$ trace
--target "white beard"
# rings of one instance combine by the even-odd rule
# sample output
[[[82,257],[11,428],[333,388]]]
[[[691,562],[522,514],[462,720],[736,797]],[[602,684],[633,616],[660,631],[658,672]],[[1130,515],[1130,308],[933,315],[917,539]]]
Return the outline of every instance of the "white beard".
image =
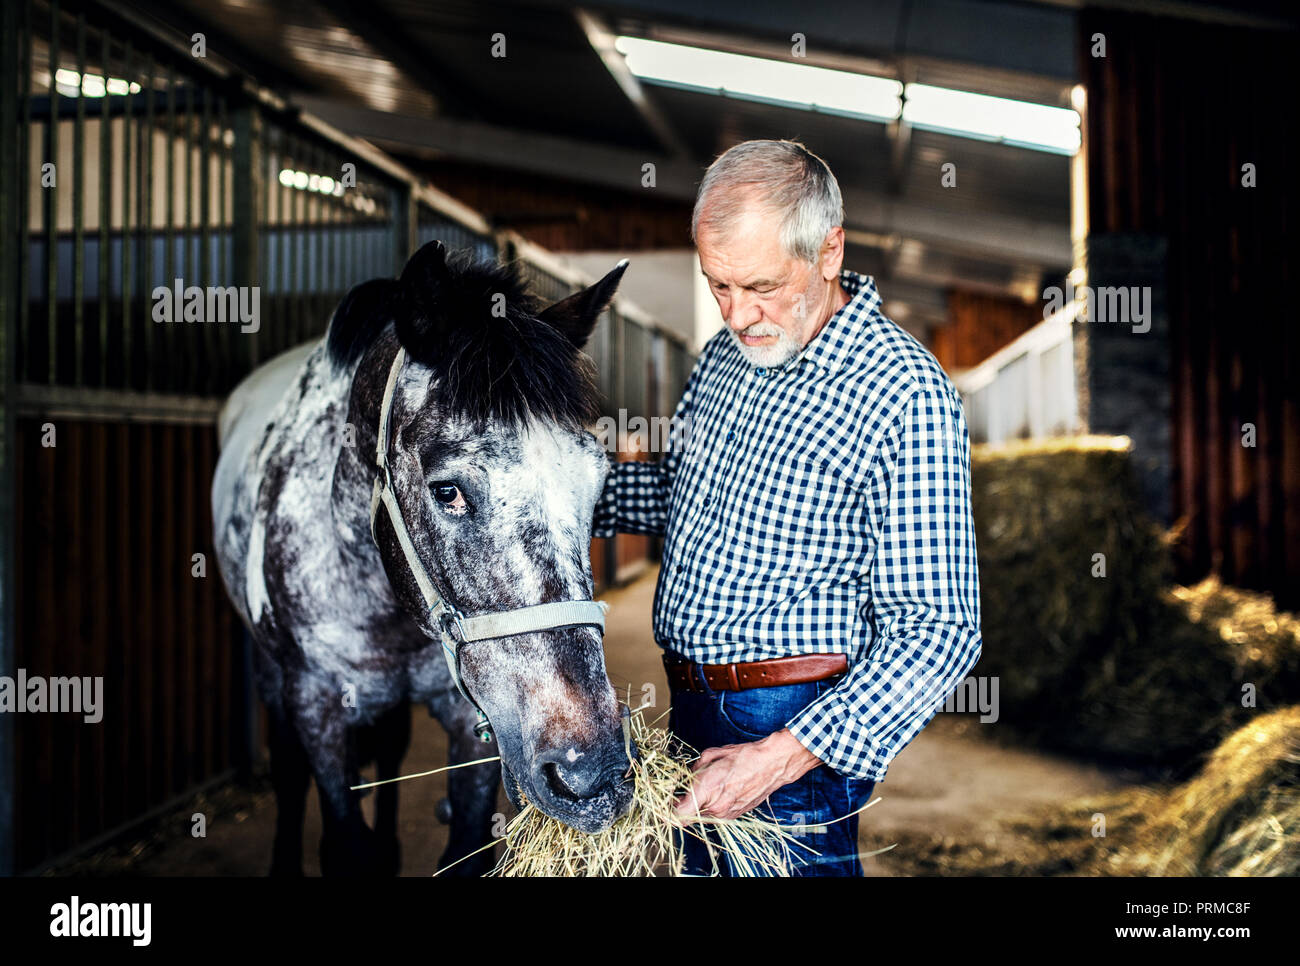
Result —
[[[782,366],[798,355],[802,348],[786,331],[772,323],[760,322],[745,330],[745,334],[757,336],[764,335],[777,335],[778,341],[768,346],[746,346],[736,331],[728,327],[728,331],[733,342],[747,361],[758,366],[774,368]]]

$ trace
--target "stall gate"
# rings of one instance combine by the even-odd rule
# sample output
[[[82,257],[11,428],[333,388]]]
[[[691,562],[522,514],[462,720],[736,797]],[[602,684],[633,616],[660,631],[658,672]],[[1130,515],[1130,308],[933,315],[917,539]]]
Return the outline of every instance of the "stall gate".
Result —
[[[0,358],[3,362],[0,443],[0,677],[102,679],[98,722],[73,713],[0,713],[0,873],[39,870],[259,761],[263,744],[241,628],[226,602],[212,552],[208,491],[217,453],[214,422],[222,398],[253,366],[322,332],[333,307],[352,284],[395,273],[416,245],[435,238],[486,257],[518,259],[539,296],[558,299],[586,283],[516,236],[499,231],[371,146],[288,108],[247,78],[223,75],[189,52],[92,1],[16,0],[4,4],[0,65]],[[609,414],[672,412],[693,361],[681,341],[618,303],[605,316],[591,344]],[[215,318],[157,320],[156,287],[216,289]],[[621,538],[592,546],[598,584],[607,585],[652,550],[643,538]],[[240,316],[255,291],[256,318]]]

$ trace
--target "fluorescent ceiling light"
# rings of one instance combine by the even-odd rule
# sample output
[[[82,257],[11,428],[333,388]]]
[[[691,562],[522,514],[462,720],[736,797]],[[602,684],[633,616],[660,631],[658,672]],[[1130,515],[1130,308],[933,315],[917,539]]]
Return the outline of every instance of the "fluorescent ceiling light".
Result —
[[[882,122],[902,117],[919,128],[1070,155],[1080,147],[1080,116],[1075,110],[919,84],[904,85],[893,79],[620,35],[614,43],[632,73],[646,82],[738,97]]]
[[[987,140],[1004,141],[1021,146],[1067,154],[1074,154],[1080,146],[1080,115],[1074,110],[913,83],[906,86],[903,118],[917,127],[948,132]]]
[[[902,84],[891,79],[638,38],[623,36],[616,38],[615,48],[624,55],[629,69],[638,77],[652,82],[792,106],[885,121],[899,117]]]
[[[107,95],[122,95],[139,92],[141,88],[139,84],[119,78],[109,78],[89,73],[82,75],[76,71],[60,68],[55,71],[55,85],[59,95],[73,97],[81,95],[89,97],[103,97]]]
[[[327,195],[342,196],[344,189],[342,183],[329,176],[306,172],[288,168],[280,169],[278,177],[279,183],[286,187],[291,187],[301,190],[307,190]]]

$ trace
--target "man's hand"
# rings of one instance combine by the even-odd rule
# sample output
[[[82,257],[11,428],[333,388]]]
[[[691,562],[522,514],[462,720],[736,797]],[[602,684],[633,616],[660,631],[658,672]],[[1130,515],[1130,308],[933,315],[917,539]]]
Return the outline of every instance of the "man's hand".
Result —
[[[735,818],[755,808],[777,789],[795,780],[823,762],[810,752],[787,729],[783,729],[759,741],[705,749],[694,766],[694,782],[691,790],[677,801],[675,808],[680,818],[687,820],[696,814],[727,819]]]

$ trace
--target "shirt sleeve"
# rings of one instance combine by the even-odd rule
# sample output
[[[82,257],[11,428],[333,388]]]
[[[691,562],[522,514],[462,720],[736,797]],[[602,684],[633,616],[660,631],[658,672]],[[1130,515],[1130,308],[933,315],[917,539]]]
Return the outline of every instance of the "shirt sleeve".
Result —
[[[609,459],[610,466],[601,495],[594,509],[592,537],[610,537],[619,532],[663,536],[666,526],[673,483],[681,457],[688,442],[693,400],[696,394],[699,376],[707,351],[707,346],[693,367],[682,396],[671,419],[666,452],[659,461],[620,461]]]
[[[873,643],[866,658],[856,663],[839,683],[794,717],[786,726],[804,746],[834,770],[848,777],[880,781],[893,758],[919,733],[978,660],[982,648],[977,560],[970,496],[970,442],[960,399],[950,387],[921,388],[903,409],[875,457],[868,485],[882,496],[874,521],[878,538],[875,559],[866,582],[865,612],[872,614]]]

